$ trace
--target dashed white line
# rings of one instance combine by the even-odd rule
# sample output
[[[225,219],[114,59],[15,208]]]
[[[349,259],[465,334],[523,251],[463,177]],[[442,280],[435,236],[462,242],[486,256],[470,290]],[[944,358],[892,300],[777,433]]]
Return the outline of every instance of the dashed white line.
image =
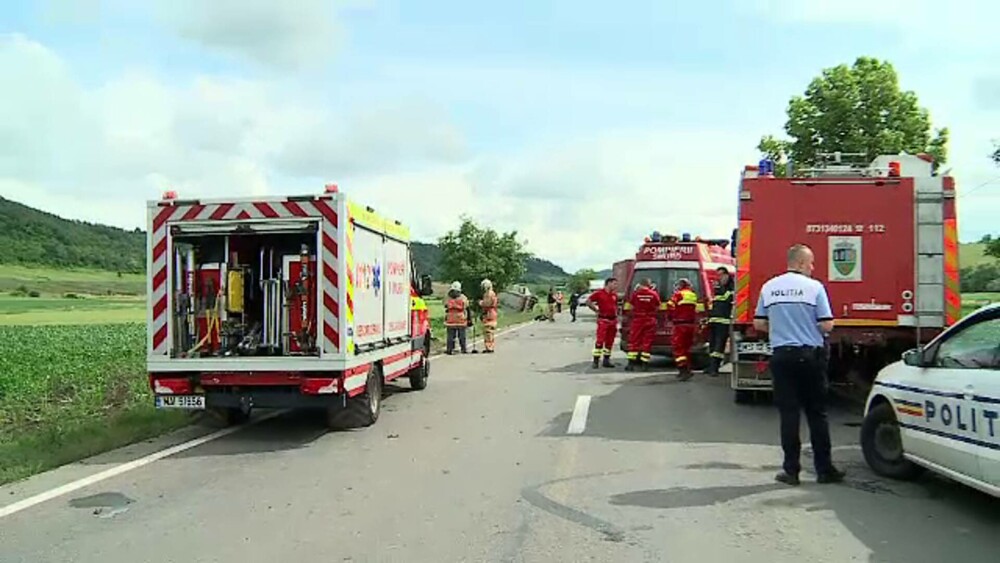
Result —
[[[582,434],[585,430],[591,399],[591,395],[580,395],[577,398],[571,419],[567,429],[567,434]]]

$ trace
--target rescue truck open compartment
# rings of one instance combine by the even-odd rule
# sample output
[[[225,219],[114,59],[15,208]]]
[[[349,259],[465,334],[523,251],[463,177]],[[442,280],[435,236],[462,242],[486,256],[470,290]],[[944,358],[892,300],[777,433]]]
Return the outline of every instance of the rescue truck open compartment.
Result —
[[[316,274],[319,225],[316,220],[269,221],[214,224],[210,223],[177,224],[169,226],[169,245],[172,250],[169,286],[172,335],[170,358],[274,356],[319,356],[316,337],[318,292]]]

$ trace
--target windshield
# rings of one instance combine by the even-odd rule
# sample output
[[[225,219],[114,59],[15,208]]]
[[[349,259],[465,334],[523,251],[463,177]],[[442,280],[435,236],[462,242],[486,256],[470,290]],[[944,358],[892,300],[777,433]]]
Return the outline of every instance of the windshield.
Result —
[[[700,296],[704,295],[698,270],[694,268],[666,268],[644,269],[637,268],[634,272],[630,290],[635,288],[644,278],[649,278],[658,290],[661,300],[669,299],[674,294],[674,285],[679,279],[686,278],[692,283],[692,289]]]

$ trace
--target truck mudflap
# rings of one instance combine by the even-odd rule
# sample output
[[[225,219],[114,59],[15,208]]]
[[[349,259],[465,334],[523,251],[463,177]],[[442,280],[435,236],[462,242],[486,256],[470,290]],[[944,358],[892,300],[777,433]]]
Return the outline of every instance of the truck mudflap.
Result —
[[[771,349],[769,343],[764,341],[741,341],[731,348],[732,369],[730,386],[734,391],[771,391],[773,386],[769,364]]]

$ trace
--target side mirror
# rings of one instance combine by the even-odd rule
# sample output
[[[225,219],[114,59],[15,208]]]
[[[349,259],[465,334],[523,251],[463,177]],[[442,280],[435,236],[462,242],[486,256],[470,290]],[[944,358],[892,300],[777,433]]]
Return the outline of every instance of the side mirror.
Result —
[[[903,364],[914,367],[924,367],[924,356],[922,352],[919,348],[913,348],[903,353],[902,358]]]
[[[420,277],[420,281],[419,294],[423,297],[429,296],[433,294],[433,288],[432,277],[429,275],[424,275]]]

